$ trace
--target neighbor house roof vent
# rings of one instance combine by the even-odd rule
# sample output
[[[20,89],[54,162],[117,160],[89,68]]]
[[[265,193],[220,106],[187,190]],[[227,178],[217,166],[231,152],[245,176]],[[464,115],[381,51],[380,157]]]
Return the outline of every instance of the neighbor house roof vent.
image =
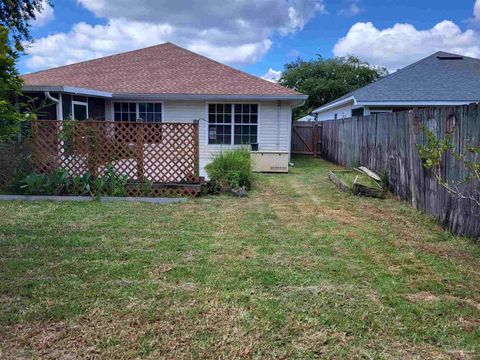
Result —
[[[436,57],[440,60],[463,60],[463,56],[455,55],[439,55]]]

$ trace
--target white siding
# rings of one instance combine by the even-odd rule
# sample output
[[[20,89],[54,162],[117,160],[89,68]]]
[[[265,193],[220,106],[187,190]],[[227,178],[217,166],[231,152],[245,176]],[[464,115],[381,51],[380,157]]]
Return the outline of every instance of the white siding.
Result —
[[[291,117],[292,113],[291,104],[287,102],[283,101],[278,105],[277,101],[259,102],[245,101],[245,103],[259,103],[259,116],[258,141],[260,150],[271,150],[290,151],[290,146]],[[208,145],[207,119],[207,102],[203,101],[163,101],[163,122],[190,122],[196,119],[200,119],[199,126],[200,176],[206,176],[204,168],[211,160],[215,153],[224,149],[232,148],[234,146],[228,145]],[[107,100],[106,109],[107,113],[106,118],[111,120],[111,104]]]
[[[352,105],[349,105],[345,106],[331,109],[321,112],[317,114],[317,121],[320,121],[331,120],[335,119],[335,114],[337,114],[337,118],[339,119],[351,117],[352,113]]]

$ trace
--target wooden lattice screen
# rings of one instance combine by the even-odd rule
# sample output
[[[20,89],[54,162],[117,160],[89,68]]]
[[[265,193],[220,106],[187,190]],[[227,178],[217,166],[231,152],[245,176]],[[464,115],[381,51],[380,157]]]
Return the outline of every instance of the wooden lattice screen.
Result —
[[[56,169],[66,170],[70,176],[80,176],[89,171],[93,176],[103,174],[108,167],[113,167],[117,173],[129,177],[133,183],[147,179],[155,183],[169,183],[194,184],[199,182],[198,123],[152,123],[130,122],[88,121],[55,121],[45,120],[32,122],[32,152],[34,164],[38,172],[50,172]]]

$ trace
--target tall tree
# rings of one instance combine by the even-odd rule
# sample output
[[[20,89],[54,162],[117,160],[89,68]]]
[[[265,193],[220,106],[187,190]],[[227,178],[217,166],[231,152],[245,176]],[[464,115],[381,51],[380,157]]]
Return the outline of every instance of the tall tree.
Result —
[[[4,140],[19,132],[19,122],[20,118],[17,109],[12,103],[16,96],[20,95],[21,91],[22,82],[18,75],[15,65],[18,56],[17,51],[9,46],[8,35],[8,30],[0,25],[0,140]]]
[[[300,58],[293,62],[286,64],[279,83],[285,86],[296,90],[310,96],[302,107],[295,109],[294,118],[298,118],[306,115],[316,108],[334,100],[350,92],[377,80],[388,73],[385,68],[373,67],[353,56],[341,57],[326,59],[319,55],[316,59],[309,61],[305,61]]]
[[[45,4],[49,4],[50,0],[2,0],[0,3],[0,140],[8,139],[19,132],[20,123],[20,116],[17,108],[13,103],[16,97],[21,94],[22,81],[16,69],[16,63],[19,53],[23,51],[25,42],[30,42],[31,38],[29,30],[30,22],[35,19],[36,14],[42,11]]]
[[[35,20],[36,14],[40,13],[46,4],[50,4],[50,0],[2,0],[0,3],[0,25],[9,31],[10,45],[14,45],[18,52],[24,50],[23,41],[31,41],[30,31],[29,30],[31,21]]]

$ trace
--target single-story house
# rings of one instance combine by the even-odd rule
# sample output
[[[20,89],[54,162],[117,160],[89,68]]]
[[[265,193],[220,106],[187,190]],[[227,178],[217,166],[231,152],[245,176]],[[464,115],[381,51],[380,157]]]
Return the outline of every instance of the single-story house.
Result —
[[[164,122],[192,122],[199,119],[199,153],[200,175],[205,176],[204,167],[212,158],[212,154],[220,150],[242,145],[257,144],[260,151],[273,151],[290,152],[292,109],[302,104],[307,96],[279,85],[245,73],[170,43],[160,45],[23,75],[23,90],[27,96],[43,99],[47,98],[56,105],[48,107],[39,119],[58,120],[72,119],[79,120]]]
[[[409,110],[415,108],[420,108],[461,105],[480,102],[480,59],[443,52],[436,53],[382,78],[375,82],[352,92],[318,108],[313,111],[319,121],[346,118],[353,116],[360,116],[383,112],[392,112]]]

